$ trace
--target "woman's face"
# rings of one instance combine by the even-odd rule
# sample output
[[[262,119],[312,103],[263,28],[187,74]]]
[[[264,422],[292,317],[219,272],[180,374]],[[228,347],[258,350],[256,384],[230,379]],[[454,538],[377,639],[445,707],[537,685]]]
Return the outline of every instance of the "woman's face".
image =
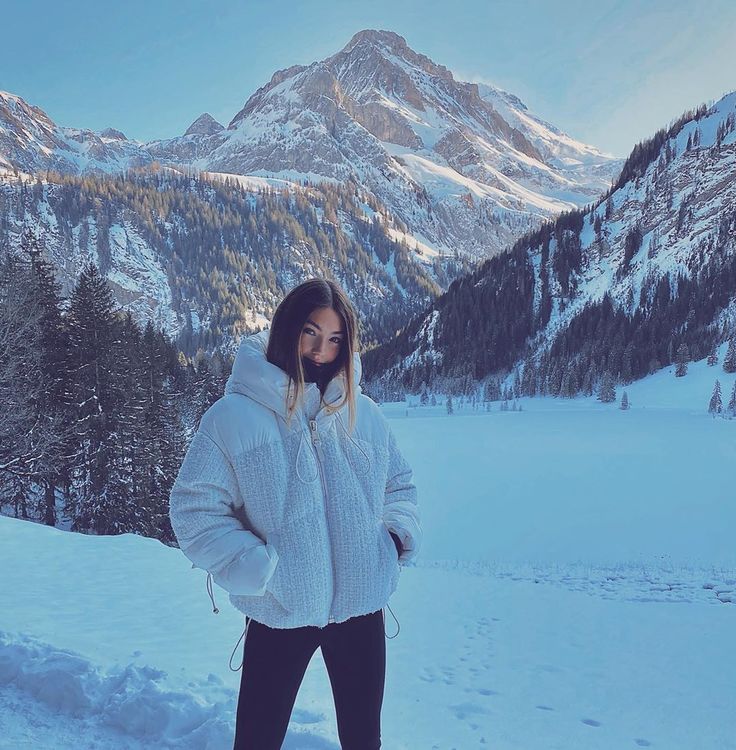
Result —
[[[345,330],[341,317],[331,308],[315,308],[308,317],[302,328],[300,339],[300,355],[318,367],[326,365],[334,361],[337,357],[344,342]]]

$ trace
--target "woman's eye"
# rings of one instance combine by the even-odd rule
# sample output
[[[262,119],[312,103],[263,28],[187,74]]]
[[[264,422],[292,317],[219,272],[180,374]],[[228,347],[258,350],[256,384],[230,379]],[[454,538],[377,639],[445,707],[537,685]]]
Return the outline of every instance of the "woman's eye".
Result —
[[[303,332],[306,333],[311,334],[309,335],[314,334],[314,333],[313,329],[309,328],[305,328]]]
[[[331,339],[332,343],[338,345],[341,343],[341,339],[334,337],[336,338]]]

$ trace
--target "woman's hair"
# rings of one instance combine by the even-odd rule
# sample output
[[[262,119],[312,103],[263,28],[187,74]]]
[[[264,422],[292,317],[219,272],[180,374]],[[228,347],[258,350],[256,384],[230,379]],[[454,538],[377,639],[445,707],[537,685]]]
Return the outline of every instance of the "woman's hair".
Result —
[[[342,369],[345,376],[345,397],[337,404],[325,407],[328,412],[336,411],[347,403],[349,411],[349,427],[352,432],[356,415],[355,393],[353,383],[353,354],[358,346],[358,320],[354,308],[343,290],[334,281],[317,277],[311,278],[292,289],[281,302],[276,310],[271,323],[266,359],[286,372],[290,378],[287,390],[287,412],[289,420],[303,395],[305,380],[300,351],[300,340],[304,324],[315,308],[332,308],[342,320],[345,332],[337,357],[329,366],[334,378]]]

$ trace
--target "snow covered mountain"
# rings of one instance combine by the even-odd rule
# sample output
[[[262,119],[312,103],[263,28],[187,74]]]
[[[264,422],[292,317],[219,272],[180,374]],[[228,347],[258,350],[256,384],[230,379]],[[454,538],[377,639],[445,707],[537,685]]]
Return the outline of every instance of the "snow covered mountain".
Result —
[[[212,135],[209,151],[198,141],[199,159],[191,155],[193,166],[204,170],[296,179],[350,179],[368,188],[397,216],[406,223],[417,240],[443,254],[458,251],[476,259],[498,254],[523,232],[543,219],[591,201],[609,186],[622,161],[575,141],[529,114],[519,99],[488,87],[456,80],[448,69],[413,51],[402,37],[390,31],[365,30],[355,35],[344,49],[325,60],[276,72],[270,82],[254,93],[223,132]],[[163,162],[175,162],[193,150],[191,136],[149,144],[150,153]]]
[[[0,166],[10,170],[34,173],[50,170],[66,174],[78,174],[92,172],[104,173],[117,172],[133,167],[149,164],[153,159],[141,144],[128,140],[121,132],[109,128],[97,134],[89,130],[59,127],[40,108],[30,105],[18,96],[0,90]]]
[[[0,95],[0,165],[31,173],[49,169],[72,174],[99,171],[115,172],[156,160],[164,164],[212,172],[282,178],[298,184],[308,180],[353,181],[371,192],[409,228],[409,243],[426,255],[459,255],[475,260],[495,255],[540,221],[591,201],[608,188],[622,161],[578,142],[531,114],[515,96],[488,86],[456,80],[448,69],[411,49],[403,38],[390,31],[365,30],[357,33],[343,49],[325,60],[279,71],[249,98],[225,129],[208,114],[201,115],[182,136],[143,144],[125,139],[118,131],[95,132],[58,127],[40,110],[9,94]]]
[[[589,393],[604,372],[625,383],[672,363],[677,353],[686,360],[703,358],[718,343],[736,332],[736,92],[732,92],[714,104],[691,111],[635,148],[608,193],[586,210],[570,212],[521,238],[508,254],[489,260],[468,276],[458,281],[395,339],[366,357],[365,374],[394,384],[401,375],[405,387],[415,390],[440,378],[482,378],[492,374],[515,384],[517,392],[573,395],[581,390]]]

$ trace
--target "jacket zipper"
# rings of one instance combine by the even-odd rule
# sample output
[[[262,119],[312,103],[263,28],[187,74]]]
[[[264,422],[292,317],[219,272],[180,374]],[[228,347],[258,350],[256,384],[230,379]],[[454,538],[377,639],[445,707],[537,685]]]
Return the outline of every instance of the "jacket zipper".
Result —
[[[328,536],[330,532],[328,507],[328,496],[326,484],[324,477],[322,463],[320,455],[320,440],[317,428],[317,423],[316,419],[310,419],[309,422],[312,442],[314,446],[316,458],[323,490],[325,505],[325,516],[328,528]],[[330,603],[330,608],[328,618],[328,624],[335,621],[332,615],[332,607],[334,596],[335,568],[331,545],[330,546],[330,556],[332,576],[332,597]]]

